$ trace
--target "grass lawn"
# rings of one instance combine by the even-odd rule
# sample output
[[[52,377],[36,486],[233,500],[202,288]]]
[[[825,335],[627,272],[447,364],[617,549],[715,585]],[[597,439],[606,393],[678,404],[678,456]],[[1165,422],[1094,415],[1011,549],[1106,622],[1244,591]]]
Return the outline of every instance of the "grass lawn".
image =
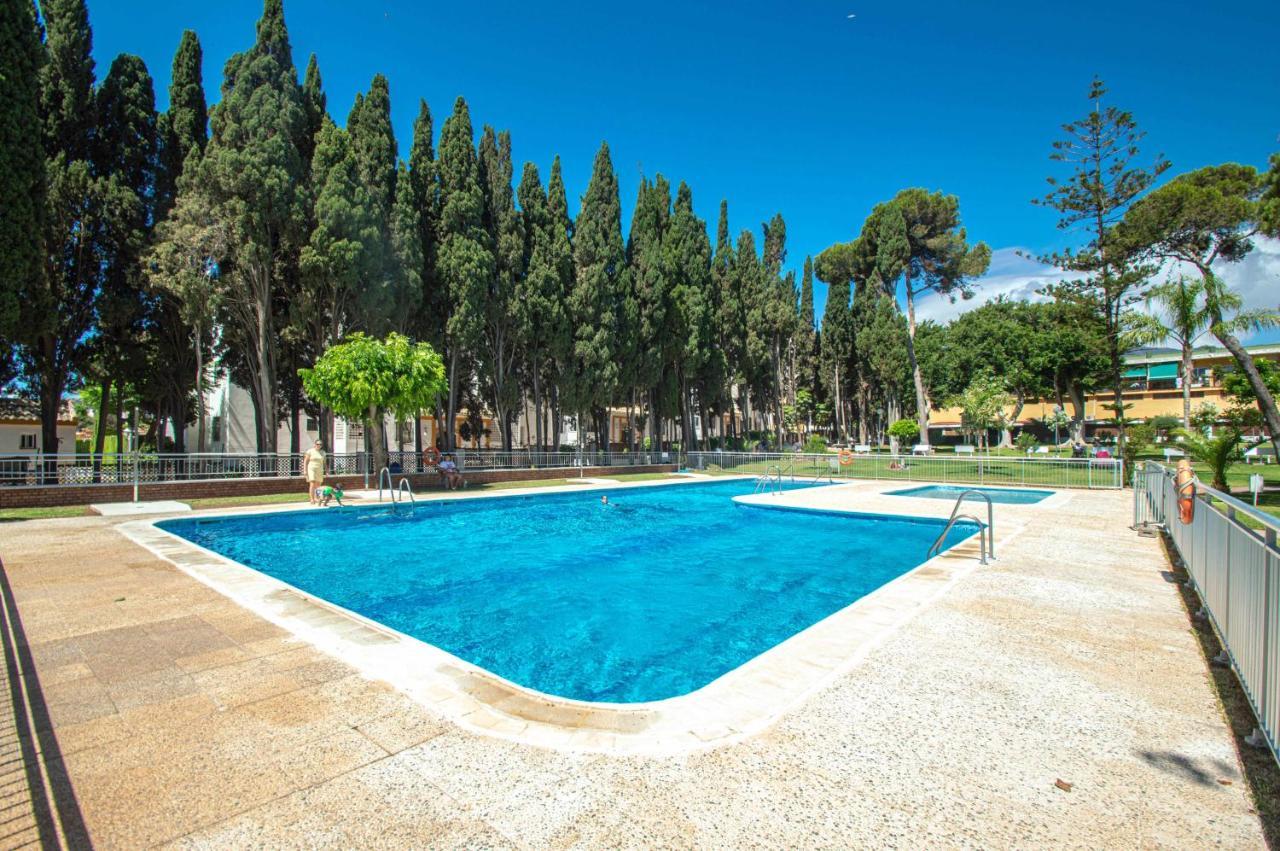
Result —
[[[307,494],[299,489],[287,493],[224,497],[201,498],[184,500],[194,510],[246,506],[303,502],[307,502]]]
[[[830,475],[837,478],[1017,486],[1080,487],[1102,486],[1113,481],[1113,468],[1106,465],[1080,463],[1076,465],[1017,463],[1013,459],[1026,456],[1009,456],[1008,460],[979,460],[946,454],[923,457],[899,456],[899,469],[889,469],[894,458],[886,454],[856,455],[848,465],[840,465],[835,455],[820,459],[801,457],[794,459],[759,461],[744,464],[708,465],[707,469],[693,471],[713,474],[763,474],[780,465],[784,478],[804,479]]]
[[[0,509],[0,522],[6,522],[84,516],[89,513],[87,506],[66,506]]]

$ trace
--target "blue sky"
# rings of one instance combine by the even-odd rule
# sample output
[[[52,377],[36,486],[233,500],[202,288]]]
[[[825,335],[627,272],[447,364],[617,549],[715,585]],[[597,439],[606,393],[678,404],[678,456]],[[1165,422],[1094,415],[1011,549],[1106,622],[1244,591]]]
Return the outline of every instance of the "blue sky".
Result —
[[[1030,205],[1055,169],[1047,157],[1060,124],[1084,113],[1090,77],[1105,77],[1114,103],[1132,110],[1147,133],[1146,153],[1164,152],[1177,172],[1230,160],[1261,166],[1280,145],[1280,64],[1263,55],[1265,41],[1250,35],[1280,31],[1280,3],[1240,2],[1218,11],[1193,3],[901,3],[819,0],[812,2],[653,2],[634,4],[489,2],[440,4],[390,0],[284,0],[297,66],[316,52],[335,121],[343,123],[354,97],[379,70],[389,77],[402,156],[406,157],[417,100],[426,97],[440,125],[458,94],[467,97],[475,124],[510,129],[517,163],[532,159],[545,173],[555,153],[561,154],[572,206],[584,191],[596,148],[607,139],[621,183],[624,220],[629,218],[641,172],[690,182],[698,212],[713,228],[719,201],[728,198],[732,231],[754,228],[780,210],[788,223],[790,267],[838,240],[851,239],[873,205],[909,185],[958,194],[967,231],[998,251],[990,292],[1045,272],[1013,257],[1013,248],[1041,252],[1071,241],[1055,228],[1055,214]],[[172,56],[183,28],[196,29],[205,49],[205,88],[215,101],[225,58],[251,44],[260,0],[192,4],[139,0],[89,0],[100,76],[117,52],[139,53],[155,75],[162,109]],[[1280,291],[1280,247],[1268,245],[1263,278],[1242,282],[1259,293]]]

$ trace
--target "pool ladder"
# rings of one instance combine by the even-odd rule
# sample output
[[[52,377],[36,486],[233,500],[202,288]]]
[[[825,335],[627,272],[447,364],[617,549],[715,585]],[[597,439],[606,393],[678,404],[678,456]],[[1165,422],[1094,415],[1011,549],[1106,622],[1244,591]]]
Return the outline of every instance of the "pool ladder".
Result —
[[[979,526],[980,548],[980,564],[984,565],[988,564],[988,559],[994,560],[993,515],[993,504],[989,495],[977,489],[968,489],[961,493],[957,499],[945,528],[929,548],[926,558],[932,558],[940,552],[947,536],[957,521],[963,520],[975,523]],[[959,513],[966,498],[971,496],[978,497],[986,501],[988,518],[986,524],[973,515]]]
[[[389,467],[384,467],[379,471],[378,480],[378,500],[382,501],[383,484],[384,480],[392,503],[402,502],[406,493],[411,503],[416,503],[416,499],[409,481],[406,477],[402,477],[398,486],[394,486],[391,472]]]
[[[784,471],[780,464],[772,464],[767,467],[765,473],[756,479],[754,493],[767,492],[771,487],[776,495],[782,492],[782,478]],[[794,462],[791,463],[790,471],[794,482]]]

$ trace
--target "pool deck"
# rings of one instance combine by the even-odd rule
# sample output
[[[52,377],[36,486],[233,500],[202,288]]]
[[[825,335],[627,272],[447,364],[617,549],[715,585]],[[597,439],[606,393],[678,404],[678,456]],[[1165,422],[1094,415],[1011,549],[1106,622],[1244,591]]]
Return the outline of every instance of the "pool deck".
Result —
[[[1040,505],[995,505],[997,561],[983,568],[956,553],[954,575],[861,641],[857,652],[762,727],[679,753],[602,753],[495,737],[457,723],[446,710],[395,688],[231,600],[124,536],[119,518],[89,517],[0,525],[6,661],[0,847],[48,838],[76,846],[88,835],[97,847],[756,847],[1263,847],[1230,736],[1159,542],[1132,533],[1129,493],[1063,491]],[[867,482],[759,498],[795,506],[946,517],[949,501],[881,495],[902,484]]]

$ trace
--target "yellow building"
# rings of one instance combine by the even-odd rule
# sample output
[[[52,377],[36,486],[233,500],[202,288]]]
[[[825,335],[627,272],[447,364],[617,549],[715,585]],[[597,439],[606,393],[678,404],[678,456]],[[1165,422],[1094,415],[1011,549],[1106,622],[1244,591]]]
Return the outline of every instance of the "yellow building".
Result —
[[[1180,353],[1172,348],[1131,353],[1125,357],[1125,386],[1123,398],[1128,407],[1125,412],[1130,420],[1145,421],[1157,416],[1183,417],[1183,395],[1180,374]],[[1225,411],[1231,403],[1214,375],[1216,369],[1235,365],[1234,358],[1224,348],[1204,347],[1195,350],[1193,357],[1193,377],[1190,390],[1192,411],[1207,402]],[[1112,433],[1114,412],[1109,407],[1113,399],[1110,388],[1089,393],[1084,401],[1086,437],[1106,437]],[[961,417],[959,408],[945,408],[931,413],[930,422],[931,442],[938,445],[965,441],[960,429]],[[1056,399],[1027,402],[1017,419],[1018,425],[1036,428],[1057,406]],[[1246,347],[1254,359],[1280,362],[1280,344],[1265,344]],[[1065,406],[1068,416],[1076,414],[1069,401]],[[1005,416],[1012,416],[1013,410],[1009,409]]]

